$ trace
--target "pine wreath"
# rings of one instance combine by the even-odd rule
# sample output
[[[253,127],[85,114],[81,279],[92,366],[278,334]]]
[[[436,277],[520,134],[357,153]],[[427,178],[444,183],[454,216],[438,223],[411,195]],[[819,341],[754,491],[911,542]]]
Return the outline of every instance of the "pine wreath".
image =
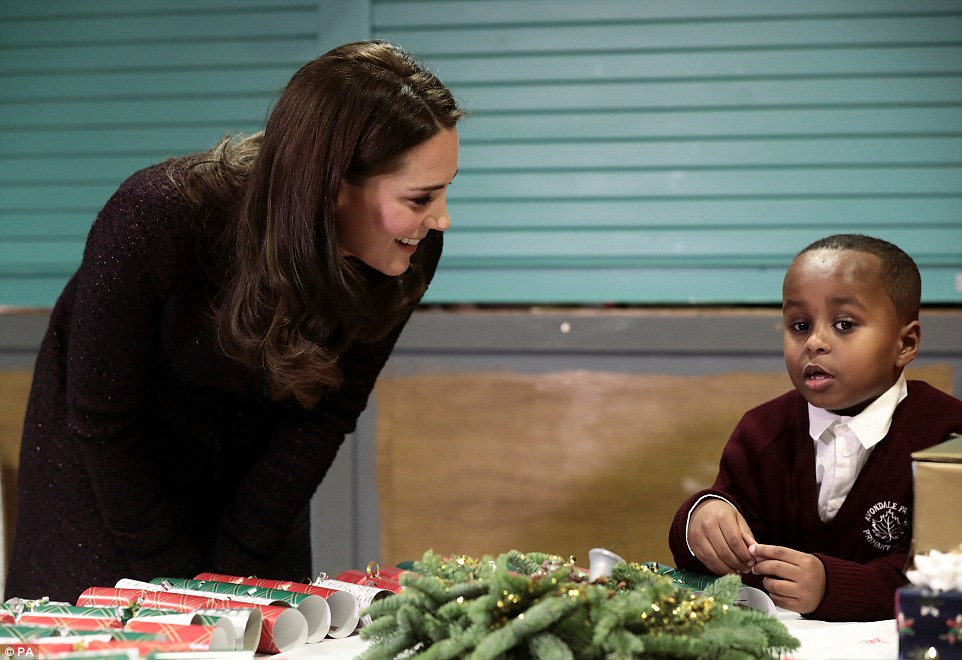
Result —
[[[741,583],[739,576],[719,577],[697,595],[651,565],[622,562],[615,565],[610,576],[590,582],[586,572],[575,567],[573,560],[539,552],[525,553],[513,550],[494,558],[442,557],[429,550],[401,580],[403,593],[373,603],[366,611],[373,621],[361,630],[361,637],[372,643],[360,658],[376,660],[400,657],[421,659],[468,658],[476,660],[500,658],[529,658],[551,660],[605,658],[689,658],[734,660],[775,657],[800,646],[779,621],[761,612],[732,605]]]

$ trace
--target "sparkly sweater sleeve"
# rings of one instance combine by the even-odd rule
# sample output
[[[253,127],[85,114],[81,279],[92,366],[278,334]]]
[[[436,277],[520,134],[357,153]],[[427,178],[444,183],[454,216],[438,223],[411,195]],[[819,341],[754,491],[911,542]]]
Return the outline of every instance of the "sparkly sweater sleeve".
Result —
[[[187,538],[152,465],[144,435],[145,409],[149,402],[151,364],[157,352],[163,303],[150,265],[163,258],[152,238],[163,224],[165,201],[150,182],[163,175],[155,169],[152,174],[138,173],[124,184],[101,211],[89,234],[83,260],[77,274],[67,357],[67,416],[70,432],[81,448],[103,518],[137,574],[150,575],[159,567],[191,566],[196,550]]]

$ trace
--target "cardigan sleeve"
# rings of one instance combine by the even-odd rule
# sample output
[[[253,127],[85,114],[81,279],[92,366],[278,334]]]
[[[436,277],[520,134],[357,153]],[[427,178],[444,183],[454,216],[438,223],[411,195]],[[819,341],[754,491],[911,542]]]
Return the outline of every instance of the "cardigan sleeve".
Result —
[[[813,554],[823,563],[826,574],[826,592],[821,603],[813,612],[803,615],[807,618],[828,621],[867,621],[893,618],[894,596],[896,589],[907,582],[903,572],[908,559],[908,552],[903,550],[863,564],[825,555],[817,552]]]
[[[705,496],[716,496],[732,504],[744,518],[756,538],[764,538],[765,532],[760,503],[766,485],[757,476],[762,474],[759,443],[751,430],[753,426],[747,414],[736,427],[723,450],[716,479],[712,487],[698,491],[685,500],[674,516],[669,531],[669,546],[677,566],[686,570],[711,574],[710,570],[700,561],[692,555],[687,542],[687,529],[691,511]]]
[[[149,246],[157,215],[167,204],[142,172],[131,177],[104,206],[89,234],[82,263],[75,277],[66,369],[67,422],[71,438],[79,444],[103,520],[138,575],[153,574],[157,567],[190,567],[196,554],[193,544],[182,531],[182,523],[169,501],[150,456],[145,437],[145,410],[149,403],[151,365],[158,348],[162,301],[149,268],[157,246]]]

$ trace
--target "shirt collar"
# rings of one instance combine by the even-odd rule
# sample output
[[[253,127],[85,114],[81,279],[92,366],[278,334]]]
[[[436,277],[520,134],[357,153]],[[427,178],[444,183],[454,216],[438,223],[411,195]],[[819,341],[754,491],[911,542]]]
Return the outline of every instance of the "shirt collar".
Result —
[[[817,441],[826,430],[834,423],[846,424],[855,435],[864,448],[868,449],[873,447],[885,437],[889,430],[896,406],[907,396],[907,387],[905,378],[903,373],[892,386],[856,416],[840,416],[828,410],[819,408],[808,404],[810,436]]]

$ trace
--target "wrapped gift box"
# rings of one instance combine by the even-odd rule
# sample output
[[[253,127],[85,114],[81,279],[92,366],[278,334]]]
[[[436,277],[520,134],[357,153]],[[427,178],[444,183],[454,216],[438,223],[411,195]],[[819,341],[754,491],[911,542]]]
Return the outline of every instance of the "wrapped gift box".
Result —
[[[896,594],[896,605],[900,660],[912,660],[926,658],[962,658],[962,592],[958,591],[935,592],[928,589],[915,586],[906,586],[899,589]],[[934,655],[932,649],[939,654]]]
[[[934,549],[939,551],[948,552],[962,544],[962,517],[957,508],[962,499],[962,436],[956,435],[947,441],[912,454],[914,473],[913,548],[914,554],[922,554]]]

